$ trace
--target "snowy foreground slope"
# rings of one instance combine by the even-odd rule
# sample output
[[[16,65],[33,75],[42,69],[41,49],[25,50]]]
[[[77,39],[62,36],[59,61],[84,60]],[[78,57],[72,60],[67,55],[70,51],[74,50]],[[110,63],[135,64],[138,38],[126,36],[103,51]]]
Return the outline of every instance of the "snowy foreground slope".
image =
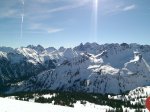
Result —
[[[0,112],[108,112],[108,110],[114,110],[114,111],[111,112],[115,112],[115,109],[112,109],[114,108],[108,106],[104,106],[93,104],[88,102],[85,104],[84,105],[79,102],[78,101],[75,105],[74,103],[74,107],[69,107],[56,105],[50,104],[43,104],[31,102],[21,101],[12,99],[4,98],[0,98]],[[135,109],[128,108],[124,108],[123,106],[123,110],[120,112],[135,112]],[[146,109],[142,109],[143,112],[150,112]]]
[[[75,104],[75,107],[74,108],[62,106],[55,105],[49,104],[44,104],[29,102],[14,100],[6,98],[0,98],[0,112],[105,112],[107,108],[108,109],[111,109],[111,107],[105,106],[101,106],[88,103],[85,106],[80,104],[79,102]]]

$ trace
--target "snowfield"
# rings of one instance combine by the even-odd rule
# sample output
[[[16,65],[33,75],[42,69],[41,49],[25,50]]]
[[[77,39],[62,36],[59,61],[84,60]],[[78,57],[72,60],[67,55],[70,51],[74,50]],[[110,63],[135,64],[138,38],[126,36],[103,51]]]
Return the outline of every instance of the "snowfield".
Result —
[[[0,98],[0,112],[105,112],[107,108],[108,109],[112,109],[111,107],[105,106],[101,106],[89,103],[88,103],[85,105],[80,104],[80,102],[77,102],[74,106],[74,108],[70,107],[61,106],[49,104],[44,104],[29,102],[16,100],[5,98]]]
[[[75,105],[74,103],[74,107],[61,106],[57,105],[49,104],[44,104],[31,102],[23,101],[7,98],[0,98],[0,112],[106,112],[106,110],[112,109],[114,109],[108,106],[104,106],[93,104],[88,102],[87,101],[85,105],[81,104],[79,100]],[[135,112],[135,109],[126,108],[123,107],[123,112],[127,111],[125,110],[127,109],[128,112]],[[144,112],[150,112],[146,109],[143,109]]]

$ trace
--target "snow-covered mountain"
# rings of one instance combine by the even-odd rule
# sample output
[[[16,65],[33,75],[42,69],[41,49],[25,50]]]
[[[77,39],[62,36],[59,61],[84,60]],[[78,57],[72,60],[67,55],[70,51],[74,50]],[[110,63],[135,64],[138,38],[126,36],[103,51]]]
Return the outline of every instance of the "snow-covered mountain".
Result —
[[[73,48],[62,48],[56,49],[52,47],[44,48],[40,45],[36,46],[29,45],[28,47],[23,47],[15,49],[11,51],[7,51],[7,52],[0,50],[0,69],[1,67],[0,74],[0,84],[3,84],[3,89],[6,90],[5,87],[7,84],[7,93],[21,91],[49,90],[75,91],[86,92],[102,93],[103,94],[108,93],[119,94],[127,91],[132,90],[138,87],[146,86],[150,86],[150,46],[148,45],[128,44],[124,43],[120,44],[108,44],[100,45],[96,43],[90,43],[82,44]],[[8,64],[5,68],[4,62]],[[12,83],[8,86],[8,82]],[[15,77],[15,81],[13,77]]]

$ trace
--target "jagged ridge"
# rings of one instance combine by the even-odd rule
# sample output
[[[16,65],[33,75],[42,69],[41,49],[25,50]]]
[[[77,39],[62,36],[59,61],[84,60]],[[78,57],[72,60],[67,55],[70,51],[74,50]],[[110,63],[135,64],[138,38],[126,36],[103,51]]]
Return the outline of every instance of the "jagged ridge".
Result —
[[[150,56],[150,46],[148,45],[128,44],[124,43],[120,44],[108,44],[100,45],[96,43],[86,43],[73,48],[65,48],[61,47],[60,49],[50,48],[44,48],[40,45],[36,46],[32,46],[24,47],[12,50],[8,52],[1,51],[1,59],[6,59],[10,61],[10,65],[16,63],[20,65],[21,61],[32,64],[34,70],[34,66],[40,65],[46,69],[39,70],[41,67],[38,68],[39,72],[34,72],[34,75],[30,75],[26,80],[16,80],[15,83],[12,84],[7,92],[25,91],[46,90],[44,89],[51,90],[74,91],[86,92],[103,93],[112,93],[117,94],[125,92],[133,89],[140,86],[146,86],[150,85],[150,69],[149,65],[150,61],[149,54]],[[5,80],[7,77],[6,73],[0,72],[1,80]],[[17,84],[20,81],[22,81],[22,83]],[[13,75],[9,73],[10,77]],[[11,77],[9,80],[12,81]],[[24,72],[27,70],[25,68]],[[18,79],[23,77],[19,77]]]

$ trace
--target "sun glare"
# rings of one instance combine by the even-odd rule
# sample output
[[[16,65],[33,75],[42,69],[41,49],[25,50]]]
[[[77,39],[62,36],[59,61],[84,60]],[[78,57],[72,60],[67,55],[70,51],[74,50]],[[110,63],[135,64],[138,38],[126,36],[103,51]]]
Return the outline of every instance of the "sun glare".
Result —
[[[93,0],[93,4],[94,16],[94,41],[97,41],[97,35],[98,31],[97,33],[98,27],[98,0]]]

